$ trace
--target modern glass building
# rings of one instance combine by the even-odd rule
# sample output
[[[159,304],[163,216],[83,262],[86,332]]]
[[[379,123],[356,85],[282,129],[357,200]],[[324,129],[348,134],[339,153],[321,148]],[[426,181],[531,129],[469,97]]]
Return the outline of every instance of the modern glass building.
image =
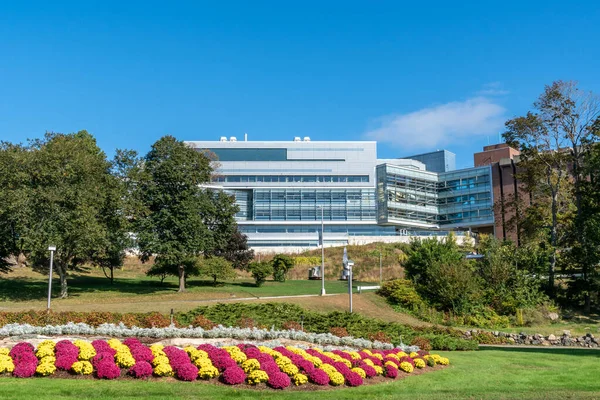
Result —
[[[284,142],[253,142],[222,139],[218,141],[186,142],[193,148],[214,153],[218,161],[217,173],[214,178],[213,187],[223,189],[235,197],[240,210],[236,217],[241,231],[248,235],[250,247],[282,247],[303,248],[317,246],[323,220],[325,245],[345,245],[355,236],[368,241],[376,241],[383,236],[430,235],[446,235],[450,230],[460,231],[487,229],[493,225],[492,196],[489,167],[484,167],[438,173],[427,170],[423,162],[407,159],[377,160],[376,142],[316,142],[307,138]]]

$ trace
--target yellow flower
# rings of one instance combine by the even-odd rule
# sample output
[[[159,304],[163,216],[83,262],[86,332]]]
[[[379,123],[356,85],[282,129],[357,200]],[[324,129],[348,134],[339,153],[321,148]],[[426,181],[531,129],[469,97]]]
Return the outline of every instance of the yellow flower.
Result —
[[[239,351],[241,352],[233,353],[230,355],[233,360],[237,363],[242,363],[247,360],[247,357],[243,352]]]
[[[308,381],[308,377],[305,375],[300,373],[296,373],[292,378],[293,383],[297,386],[306,384]]]
[[[362,351],[367,354],[371,356],[374,354],[368,349],[363,349]]]
[[[345,380],[343,376],[340,372],[335,372],[331,374],[328,374],[330,379],[330,383],[335,386],[338,386],[344,384]]]
[[[291,377],[299,373],[299,371],[298,367],[293,364],[289,363],[291,364],[286,364],[285,366],[281,367],[280,368],[281,371]]]
[[[337,372],[337,369],[333,366],[329,364],[322,364],[319,368],[324,371],[329,375],[334,373]]]
[[[0,355],[8,355],[10,353],[10,349],[5,347],[0,347]]]
[[[171,366],[167,363],[163,363],[156,365],[153,371],[155,375],[160,376],[171,376],[173,375],[173,371]]]
[[[79,348],[79,354],[78,359],[81,360],[89,360],[93,358],[96,354],[96,352],[92,345],[91,344],[88,346],[84,346]]]
[[[266,372],[261,370],[255,370],[251,372],[250,372],[247,377],[247,383],[253,385],[255,385],[259,383],[267,382],[269,378]]]
[[[398,358],[400,358],[408,355],[408,354],[402,351],[401,351],[397,353],[396,354]]]
[[[115,356],[115,360],[116,364],[120,367],[127,368],[134,366],[136,362],[134,358],[129,351],[125,352],[126,351],[118,351]]]
[[[426,365],[424,360],[419,358],[418,358],[414,360],[415,366],[416,367],[420,369],[425,368]]]
[[[449,365],[449,359],[445,357],[440,357],[439,360],[439,364],[444,365]]]
[[[0,356],[0,374],[5,373],[11,373],[13,372],[15,367],[13,362],[11,358],[9,356],[1,355]]]
[[[291,360],[288,357],[282,356],[275,361],[278,366],[279,367],[281,368],[286,365],[292,364]]]
[[[152,365],[156,367],[157,366],[163,364],[167,364],[168,366],[169,362],[168,357],[164,356],[156,356],[152,361]]]
[[[372,357],[374,357],[380,360],[383,360],[383,356],[381,354],[377,353],[376,353],[372,355],[374,356]]]
[[[364,379],[366,378],[366,374],[364,370],[362,368],[356,367],[354,368],[352,368],[351,371],[356,373],[362,377]]]
[[[247,373],[260,369],[260,364],[258,360],[254,359],[248,359],[242,363],[241,368]]]
[[[48,363],[55,364],[56,361],[56,357],[52,356],[46,356],[41,359],[40,358],[40,363]]]
[[[193,361],[194,365],[200,369],[211,367],[213,367],[213,365],[210,359],[206,358],[198,358]]]
[[[383,368],[380,366],[376,365],[372,367],[376,370],[377,375],[382,375],[383,373]]]
[[[398,365],[392,361],[387,361],[383,364],[386,366],[390,365],[391,366],[395,368],[398,368]]]
[[[53,374],[56,370],[56,366],[52,363],[41,363],[37,366],[36,371],[36,373],[42,376],[47,376]]]
[[[108,346],[116,350],[118,350],[123,344],[117,339],[114,338],[109,340],[107,342]]]
[[[387,357],[392,358],[396,360],[399,360],[399,357],[395,354],[391,353],[386,356]]]
[[[270,354],[274,351],[270,348],[265,346],[258,346],[259,351],[263,353]]]
[[[361,356],[357,353],[359,352],[353,351],[343,351],[346,353],[350,355],[353,360],[360,360],[361,358]]]
[[[414,358],[418,357],[419,356],[418,353],[414,352],[411,352],[409,355],[409,357]]]
[[[364,362],[366,364],[372,367],[374,366],[374,365],[373,361],[369,359],[365,359]]]
[[[76,361],[71,367],[72,371],[78,374],[87,375],[88,375],[92,374],[93,370],[93,368],[92,364],[88,361]]]
[[[414,369],[412,365],[408,362],[402,362],[400,365],[400,369],[408,373],[412,373]]]
[[[219,370],[215,367],[211,365],[212,366],[206,366],[199,369],[198,374],[199,378],[204,379],[210,379],[218,376],[219,374]]]

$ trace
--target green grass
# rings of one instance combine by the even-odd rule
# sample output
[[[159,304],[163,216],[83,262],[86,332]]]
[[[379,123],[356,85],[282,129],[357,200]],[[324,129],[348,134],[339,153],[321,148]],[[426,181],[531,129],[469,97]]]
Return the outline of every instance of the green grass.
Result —
[[[131,380],[111,381],[39,378],[29,379],[0,378],[0,397],[4,399],[139,399],[143,398],[164,399],[195,399],[200,398],[223,399],[248,399],[252,398],[271,399],[411,399],[600,399],[600,382],[598,375],[600,360],[600,351],[568,349],[497,349],[475,352],[441,352],[442,355],[450,357],[452,365],[442,370],[376,385],[312,392],[257,390],[225,387],[212,384],[158,381],[140,382]]]

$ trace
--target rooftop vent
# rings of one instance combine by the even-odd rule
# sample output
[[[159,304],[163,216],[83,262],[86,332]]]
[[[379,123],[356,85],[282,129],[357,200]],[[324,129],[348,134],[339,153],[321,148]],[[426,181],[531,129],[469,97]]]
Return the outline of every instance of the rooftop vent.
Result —
[[[304,137],[304,142],[309,142],[310,141],[310,137]]]
[[[301,142],[301,138],[299,137],[294,137],[294,142]]]
[[[222,136],[221,138],[220,136],[220,141],[222,142],[226,142],[227,141],[227,137]]]
[[[230,136],[230,141],[233,142],[237,142],[237,138],[232,136],[231,138]]]

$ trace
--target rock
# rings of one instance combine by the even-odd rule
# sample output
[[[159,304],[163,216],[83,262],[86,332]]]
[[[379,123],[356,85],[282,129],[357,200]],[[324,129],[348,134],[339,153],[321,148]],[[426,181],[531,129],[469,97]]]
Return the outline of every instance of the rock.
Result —
[[[564,330],[563,332],[563,336],[570,336],[571,334],[570,330]]]
[[[553,321],[555,321],[559,319],[559,315],[556,313],[552,312],[547,314],[547,318],[548,318]]]
[[[541,343],[541,345],[545,346],[549,346],[552,344],[549,341],[545,340],[544,339]]]
[[[549,341],[554,341],[556,340],[556,336],[552,334],[550,334],[547,339]]]

